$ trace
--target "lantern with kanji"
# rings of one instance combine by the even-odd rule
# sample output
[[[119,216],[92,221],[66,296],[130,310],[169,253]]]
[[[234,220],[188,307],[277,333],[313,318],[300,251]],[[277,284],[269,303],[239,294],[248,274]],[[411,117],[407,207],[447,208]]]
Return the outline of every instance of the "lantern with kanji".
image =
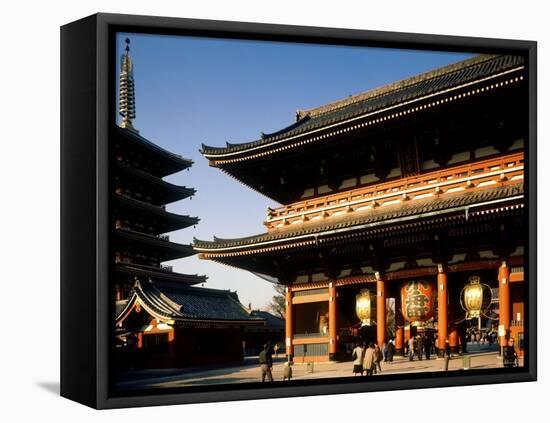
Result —
[[[376,302],[375,293],[368,289],[362,289],[359,294],[356,295],[356,313],[358,317],[361,321],[361,326],[371,326],[375,325],[374,317],[376,314]]]
[[[487,284],[481,283],[479,276],[471,276],[461,293],[461,305],[466,313],[465,319],[478,319],[478,323],[480,324],[482,315],[484,315],[491,303],[492,298],[491,289]]]
[[[403,318],[415,326],[423,326],[423,324],[434,316],[435,304],[435,292],[434,283],[423,280],[418,281],[409,281],[404,283],[401,289],[401,301]]]

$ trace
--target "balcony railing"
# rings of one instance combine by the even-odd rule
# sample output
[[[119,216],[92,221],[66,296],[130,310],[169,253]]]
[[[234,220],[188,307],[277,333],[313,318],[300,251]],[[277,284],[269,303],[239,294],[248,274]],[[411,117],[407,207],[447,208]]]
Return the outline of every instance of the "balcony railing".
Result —
[[[381,183],[302,201],[274,209],[268,209],[267,219],[264,223],[270,230],[292,224],[296,224],[312,220],[320,219],[352,212],[366,210],[398,203],[404,201],[420,199],[470,189],[502,185],[514,182],[523,178],[523,166],[524,154],[521,152],[491,159],[470,163],[389,182]]]

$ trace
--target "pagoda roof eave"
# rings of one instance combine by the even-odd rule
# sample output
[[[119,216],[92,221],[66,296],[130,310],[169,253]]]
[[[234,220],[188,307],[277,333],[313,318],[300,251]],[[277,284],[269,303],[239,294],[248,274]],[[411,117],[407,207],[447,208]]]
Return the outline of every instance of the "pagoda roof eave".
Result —
[[[158,280],[172,282],[191,286],[206,282],[208,278],[206,275],[190,274],[185,274],[174,272],[159,268],[131,263],[118,263],[116,266],[116,271],[123,273],[132,274],[140,276],[149,277],[154,280]]]
[[[320,238],[361,230],[365,230],[398,226],[408,223],[444,216],[449,216],[475,212],[494,207],[522,206],[524,197],[523,192],[523,183],[509,186],[476,191],[464,194],[451,194],[451,197],[437,200],[419,200],[413,205],[405,206],[401,205],[396,207],[390,206],[385,210],[372,213],[367,212],[354,217],[348,217],[336,220],[332,223],[325,223],[318,224],[306,223],[294,230],[279,230],[237,239],[226,239],[215,237],[213,241],[208,241],[193,239],[193,248],[200,254],[204,254],[208,258],[222,255],[227,256],[253,253],[259,250],[268,251],[288,246],[317,245]]]
[[[163,252],[165,258],[161,261],[167,261],[179,258],[188,257],[197,254],[191,245],[175,243],[155,236],[146,234],[128,229],[116,229],[115,234],[119,237],[139,244],[151,246],[158,250]]]
[[[175,228],[170,230],[182,229],[200,223],[200,218],[187,215],[181,215],[169,212],[162,208],[133,198],[122,194],[115,194],[114,197],[120,202],[132,207],[136,207],[143,211],[165,218],[178,223],[177,225],[171,224]]]
[[[145,149],[158,156],[170,161],[176,165],[178,170],[175,170],[174,173],[180,170],[183,170],[192,166],[194,162],[190,159],[185,158],[177,154],[171,152],[163,148],[152,142],[135,131],[115,126],[115,131],[126,139],[137,144]]]
[[[195,195],[196,191],[195,189],[184,186],[179,186],[163,180],[153,175],[138,169],[126,165],[118,161],[117,162],[117,167],[131,176],[139,178],[153,184],[162,190],[171,192],[174,198],[169,201],[172,202],[186,198]]]
[[[298,121],[279,131],[269,134],[262,134],[261,138],[248,142],[236,144],[227,143],[226,147],[214,147],[203,144],[200,151],[203,156],[217,165],[246,158],[263,158],[267,150],[275,148],[275,152],[289,149],[285,142],[324,131],[329,128],[356,121],[360,118],[405,104],[421,100],[426,97],[448,92],[475,83],[495,78],[524,68],[524,60],[522,56],[499,55],[480,55],[472,58],[400,81],[342,100],[300,113]],[[327,138],[319,135],[319,140]]]

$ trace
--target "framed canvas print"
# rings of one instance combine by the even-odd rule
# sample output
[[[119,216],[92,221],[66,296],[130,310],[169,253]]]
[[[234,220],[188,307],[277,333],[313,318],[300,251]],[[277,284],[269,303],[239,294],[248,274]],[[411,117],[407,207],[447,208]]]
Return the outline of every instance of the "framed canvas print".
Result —
[[[61,395],[95,408],[106,408],[527,381],[536,380],[536,42],[104,14],[96,14],[61,28],[62,169]]]

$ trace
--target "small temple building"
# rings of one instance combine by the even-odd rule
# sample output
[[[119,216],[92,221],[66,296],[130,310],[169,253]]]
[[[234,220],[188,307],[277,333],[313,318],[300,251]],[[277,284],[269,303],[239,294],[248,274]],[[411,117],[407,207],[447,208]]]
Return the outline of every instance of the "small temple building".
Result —
[[[267,208],[264,233],[235,239],[193,240],[200,257],[274,278],[286,287],[285,343],[287,356],[296,362],[349,359],[352,345],[360,340],[385,344],[392,338],[399,355],[412,335],[425,334],[441,349],[447,338],[453,351],[465,350],[467,331],[476,326],[481,331],[498,331],[500,346],[513,336],[519,353],[523,354],[523,331],[526,317],[524,263],[527,236],[524,189],[524,144],[528,134],[527,68],[523,57],[507,55],[481,55],[310,110],[298,111],[294,124],[250,142],[214,147],[203,145],[201,152],[211,165],[281,205]]]
[[[177,273],[163,262],[197,254],[191,246],[173,242],[166,233],[196,225],[200,218],[170,213],[165,205],[194,196],[195,189],[176,185],[162,179],[167,176],[191,167],[193,162],[163,149],[140,135],[133,125],[135,117],[135,98],[132,60],[129,53],[129,39],[121,59],[119,100],[122,122],[111,130],[110,151],[112,238],[112,291],[114,308],[115,336],[114,348],[117,369],[138,368],[184,367],[192,365],[243,361],[244,328],[253,327],[265,327],[265,320],[254,316],[241,304],[235,292],[198,287],[206,282],[206,276]]]

